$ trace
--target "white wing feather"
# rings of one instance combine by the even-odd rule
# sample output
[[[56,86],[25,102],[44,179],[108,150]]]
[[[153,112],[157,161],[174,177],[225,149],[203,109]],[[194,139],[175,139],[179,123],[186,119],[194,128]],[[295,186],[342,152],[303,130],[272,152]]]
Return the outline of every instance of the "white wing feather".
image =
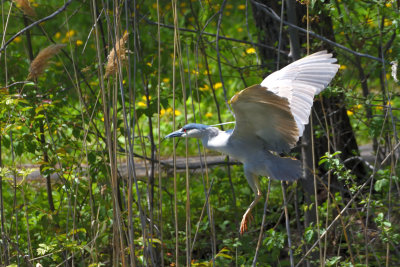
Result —
[[[327,51],[320,51],[296,61],[278,71],[271,74],[262,81],[261,86],[266,87],[270,91],[281,97],[285,98],[289,101],[289,105],[299,131],[299,138],[304,133],[304,125],[308,124],[308,120],[309,118],[314,96],[318,94],[326,88],[337,72],[339,68],[339,64],[334,64],[336,59],[332,58],[332,54],[328,54]]]

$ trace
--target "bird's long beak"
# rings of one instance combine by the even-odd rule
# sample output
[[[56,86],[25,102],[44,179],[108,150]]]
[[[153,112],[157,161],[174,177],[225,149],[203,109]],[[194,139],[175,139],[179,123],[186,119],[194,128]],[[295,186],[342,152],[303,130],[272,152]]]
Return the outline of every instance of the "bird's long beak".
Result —
[[[184,133],[185,132],[180,131],[182,130],[178,130],[176,131],[175,131],[171,133],[164,137],[166,138],[164,139],[169,138],[178,137],[182,137]]]

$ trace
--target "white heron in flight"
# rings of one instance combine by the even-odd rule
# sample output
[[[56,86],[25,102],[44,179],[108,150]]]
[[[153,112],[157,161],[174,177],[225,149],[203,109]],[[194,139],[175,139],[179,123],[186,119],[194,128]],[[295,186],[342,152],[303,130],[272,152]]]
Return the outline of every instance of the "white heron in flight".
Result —
[[[278,153],[288,153],[296,144],[299,139],[303,134],[305,126],[308,123],[314,96],[324,90],[331,81],[339,69],[339,65],[335,64],[336,59],[325,51],[320,51],[296,61],[266,77],[261,83],[251,86],[235,94],[230,101],[235,114],[236,124],[233,130],[222,131],[215,127],[191,123],[174,132],[170,133],[166,138],[177,137],[192,137],[201,139],[204,146],[209,149],[218,151],[234,158],[243,163],[245,176],[249,185],[255,193],[255,198],[246,211],[243,216],[240,227],[241,235],[247,230],[247,224],[251,217],[250,211],[257,203],[261,197],[261,192],[258,177],[263,176],[282,181],[293,181],[301,177],[302,173],[301,162],[290,157],[280,157]]]

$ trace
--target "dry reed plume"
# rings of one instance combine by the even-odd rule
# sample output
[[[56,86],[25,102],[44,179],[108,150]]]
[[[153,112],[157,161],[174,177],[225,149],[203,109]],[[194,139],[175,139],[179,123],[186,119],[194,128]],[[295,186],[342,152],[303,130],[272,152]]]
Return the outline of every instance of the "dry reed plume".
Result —
[[[62,48],[66,46],[65,44],[53,44],[41,50],[34,60],[31,63],[29,71],[28,79],[32,79],[30,78],[36,79],[43,73],[48,64],[50,58],[57,54]]]
[[[129,33],[125,32],[122,38],[120,38],[116,44],[116,45],[110,52],[108,56],[108,61],[106,66],[106,70],[105,77],[107,77],[111,74],[115,74],[118,69],[119,65],[120,64],[127,60],[126,53],[125,44],[128,38],[128,34]]]
[[[16,6],[22,10],[24,14],[31,17],[35,17],[36,15],[35,11],[31,6],[28,0],[13,0],[16,4]]]

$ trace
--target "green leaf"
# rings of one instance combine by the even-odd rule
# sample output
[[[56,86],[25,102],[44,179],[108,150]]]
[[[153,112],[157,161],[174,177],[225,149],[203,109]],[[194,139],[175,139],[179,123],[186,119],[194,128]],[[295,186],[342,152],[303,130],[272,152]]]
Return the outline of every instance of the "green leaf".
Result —
[[[304,238],[307,243],[311,243],[312,240],[314,235],[314,231],[311,229],[307,229],[309,230],[306,230],[304,234]]]
[[[33,118],[37,119],[41,119],[46,117],[42,114],[38,115]]]
[[[34,107],[29,106],[27,107],[25,107],[20,110],[24,112],[30,110]]]
[[[341,258],[341,256],[335,256],[333,257],[332,257],[326,260],[325,265],[326,266],[333,266],[337,264],[337,262],[338,264]]]
[[[386,179],[382,179],[377,181],[376,180],[374,187],[375,191],[380,192],[383,190],[384,190],[388,189],[389,183],[390,182]]]
[[[219,257],[223,257],[229,259],[233,259],[232,256],[229,255],[223,252],[228,252],[230,251],[226,248],[224,248],[222,249],[217,253],[216,258]]]

